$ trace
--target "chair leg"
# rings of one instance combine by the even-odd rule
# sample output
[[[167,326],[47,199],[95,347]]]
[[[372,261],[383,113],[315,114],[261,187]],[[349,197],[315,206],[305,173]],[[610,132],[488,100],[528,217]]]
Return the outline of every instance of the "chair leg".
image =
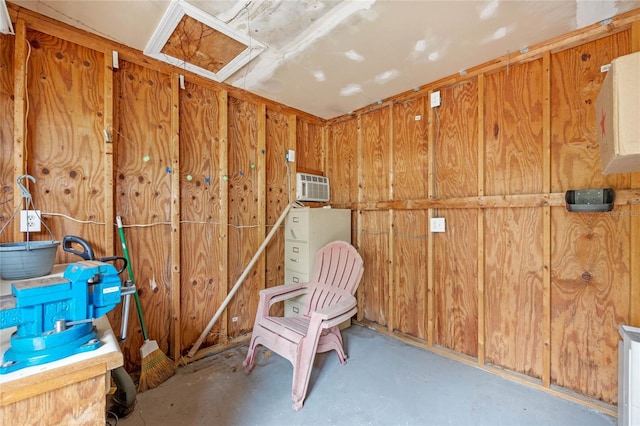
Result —
[[[292,390],[293,410],[298,411],[302,408],[308,387],[311,372],[313,365],[320,336],[320,331],[316,328],[316,330],[309,333],[301,342],[298,348],[296,356],[296,361],[293,366],[293,379]]]
[[[243,362],[244,370],[246,374],[250,374],[254,366],[257,349],[258,344],[256,344],[257,337],[254,332],[252,336],[247,354],[246,358]]]
[[[336,326],[327,330],[321,337],[318,346],[318,352],[327,352],[331,350],[335,350],[341,364],[346,364],[347,355],[344,350],[343,342],[339,328]]]

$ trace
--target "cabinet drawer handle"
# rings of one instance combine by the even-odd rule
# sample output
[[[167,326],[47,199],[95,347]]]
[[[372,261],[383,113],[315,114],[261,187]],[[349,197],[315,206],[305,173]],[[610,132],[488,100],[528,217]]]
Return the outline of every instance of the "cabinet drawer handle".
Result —
[[[299,283],[299,278],[297,277],[293,277],[292,280],[294,283]]]
[[[300,261],[299,259],[290,258],[290,261],[297,263],[301,262]]]

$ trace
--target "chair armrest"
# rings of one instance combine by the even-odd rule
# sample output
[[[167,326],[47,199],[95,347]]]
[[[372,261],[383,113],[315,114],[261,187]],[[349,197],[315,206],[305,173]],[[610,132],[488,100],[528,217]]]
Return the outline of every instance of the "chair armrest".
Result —
[[[261,290],[259,294],[260,294],[260,301],[264,300],[270,306],[275,303],[292,298],[298,296],[307,292],[307,284],[290,284],[280,285]]]
[[[351,316],[356,310],[357,302],[355,298],[351,295],[346,295],[344,299],[340,302],[336,304],[314,312],[311,314],[311,318],[317,318],[323,321],[327,321],[341,316],[344,314],[351,312]]]

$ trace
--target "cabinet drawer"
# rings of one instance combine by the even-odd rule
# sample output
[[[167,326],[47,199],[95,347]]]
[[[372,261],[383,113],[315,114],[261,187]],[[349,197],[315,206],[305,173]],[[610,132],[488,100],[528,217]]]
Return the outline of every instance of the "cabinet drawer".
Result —
[[[296,209],[292,209],[287,216],[285,227],[285,240],[292,240],[308,242],[309,236],[309,214],[308,209],[300,209],[300,211],[296,211]]]
[[[284,316],[287,317],[295,316],[299,316],[303,314],[304,306],[305,299],[306,295],[302,295],[295,298],[285,300],[284,312]]]
[[[308,244],[299,242],[285,241],[285,252],[284,265],[286,269],[290,269],[297,272],[304,273],[309,273],[310,263],[310,257]]]
[[[285,269],[285,284],[289,284],[308,283],[312,277],[310,274],[294,271],[290,269]]]

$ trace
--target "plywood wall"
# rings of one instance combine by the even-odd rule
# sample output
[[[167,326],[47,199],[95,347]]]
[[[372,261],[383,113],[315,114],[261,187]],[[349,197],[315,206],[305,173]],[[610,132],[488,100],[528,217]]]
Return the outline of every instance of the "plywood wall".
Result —
[[[359,126],[357,120],[351,119],[336,124],[330,127],[326,150],[327,154],[327,175],[331,183],[331,196],[332,202],[337,204],[354,202],[358,201],[359,182],[358,151]]]
[[[54,37],[28,30],[27,37],[29,44],[29,66],[27,83],[28,105],[25,172],[36,178],[36,183],[30,185],[34,206],[43,212],[70,212],[72,217],[82,217],[87,223],[71,221],[59,216],[46,216],[44,222],[54,235],[84,235],[88,241],[93,241],[93,247],[97,257],[105,256],[105,246],[101,244],[104,219],[104,183],[102,141],[101,133],[104,109],[103,84],[100,71],[103,63],[103,55],[93,50],[79,47]],[[53,239],[46,231],[33,238],[40,239]],[[69,261],[74,255],[63,254],[60,260]]]
[[[197,338],[217,309],[216,302],[224,299],[227,282],[220,274],[223,253],[219,251],[219,242],[226,234],[226,217],[222,217],[220,198],[220,187],[224,182],[219,171],[223,160],[219,154],[220,145],[225,143],[220,134],[219,127],[220,116],[226,112],[219,109],[218,102],[219,91],[186,81],[185,90],[180,98],[180,141],[181,221],[181,246],[185,248],[182,254],[180,264],[182,279],[180,284],[181,296],[181,348],[189,348]],[[219,321],[212,329],[205,341],[207,346],[224,342],[222,335],[226,330]],[[215,303],[203,304],[204,299]]]
[[[122,253],[114,218],[121,215],[149,337],[177,363],[186,362],[246,339],[252,328],[260,289],[284,283],[282,230],[278,230],[217,322],[211,327],[195,357],[185,357],[235,284],[290,200],[288,190],[295,185],[295,166],[324,173],[325,125],[323,120],[251,94],[186,73],[182,90],[177,74],[184,71],[143,58],[142,54],[84,33],[56,26],[25,10],[36,31],[18,18],[15,36],[0,37],[0,107],[1,163],[0,227],[7,223],[17,201],[16,177],[27,172],[38,180],[31,186],[34,200],[57,241],[70,234],[81,236],[93,246],[97,257]],[[143,333],[134,309],[129,316],[128,340],[122,344],[127,370],[139,368]],[[284,160],[286,149],[305,151],[289,169]],[[113,327],[118,332],[123,319],[119,308],[108,314]],[[24,236],[9,226],[1,241],[21,240]],[[75,256],[58,250],[57,263],[80,260]],[[118,67],[112,67],[112,49],[120,51]],[[51,239],[42,233],[31,238]],[[14,128],[16,122],[27,126]]]
[[[171,308],[171,265],[170,261],[171,237],[171,202],[172,146],[170,142],[171,128],[170,112],[171,106],[171,83],[170,76],[146,67],[123,61],[116,74],[118,105],[116,115],[118,123],[114,130],[115,136],[115,209],[126,227],[125,235],[132,262],[134,277],[150,339],[157,341],[162,350],[168,352],[170,343],[169,334],[172,313]],[[135,360],[143,341],[141,333],[132,333],[125,354],[126,360]]]
[[[355,210],[356,243],[368,266],[359,293],[360,319],[396,336],[463,359],[500,374],[527,375],[544,390],[555,384],[605,403],[616,404],[618,324],[640,325],[634,306],[640,285],[633,273],[637,260],[636,226],[638,174],[601,175],[594,105],[605,75],[599,67],[631,51],[631,40],[640,35],[625,22],[608,34],[597,26],[538,47],[535,52],[499,59],[477,67],[470,72],[430,83],[417,92],[401,94],[380,105],[372,105],[329,122],[326,163],[339,191],[335,203]],[[613,213],[569,214],[564,207],[564,192],[570,189],[613,187],[620,197]],[[429,234],[430,217],[446,218],[446,233]],[[428,109],[429,93],[440,90],[442,106]]]
[[[245,92],[186,73],[184,90],[178,86],[178,69],[145,59],[137,52],[84,33],[59,27],[25,10],[33,29],[21,17],[16,24],[16,36],[0,36],[0,226],[4,225],[18,202],[14,179],[25,172],[35,175],[34,200],[57,239],[72,233],[91,241],[99,257],[120,252],[113,220],[117,214],[123,217],[149,334],[176,362],[181,362],[241,274],[288,202],[295,169],[323,173],[331,180],[332,205],[353,209],[353,240],[367,264],[358,296],[358,318],[390,333],[490,369],[526,374],[543,389],[555,384],[607,403],[617,403],[617,324],[640,325],[638,255],[640,174],[601,175],[593,106],[603,80],[600,66],[640,46],[636,14],[615,20],[607,27],[596,26],[477,67],[328,122]],[[282,282],[282,232],[276,229],[274,238],[205,340],[198,357],[244,340],[252,328],[259,290]],[[565,190],[609,186],[618,192],[618,205],[610,214],[575,214],[565,211],[563,198]],[[122,346],[129,369],[136,369],[143,335],[132,312],[128,341]],[[433,217],[445,217],[447,232],[431,235],[428,221]],[[429,93],[440,90],[442,106],[429,108]],[[297,162],[288,166],[283,161],[287,149],[297,150]],[[24,238],[14,227],[0,241]],[[111,50],[120,52],[119,69],[111,66]],[[109,314],[114,328],[120,326],[120,312]],[[58,262],[74,261],[71,255],[58,252]],[[104,140],[105,128],[113,141]]]
[[[3,184],[0,188],[0,215],[2,219],[0,228],[6,225],[10,226],[9,220],[14,212],[16,203],[15,196],[17,189],[14,179],[13,133],[14,102],[13,104],[14,88],[13,57],[14,53],[12,39],[10,35],[0,35],[0,151],[0,180]],[[0,242],[8,242],[13,241],[13,229],[9,228],[0,234]]]

